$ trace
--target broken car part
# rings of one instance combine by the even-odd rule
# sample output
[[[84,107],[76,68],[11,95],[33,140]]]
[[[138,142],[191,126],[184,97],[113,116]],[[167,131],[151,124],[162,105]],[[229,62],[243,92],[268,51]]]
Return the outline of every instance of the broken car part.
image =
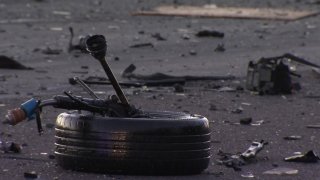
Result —
[[[80,86],[81,84],[81,86],[87,93],[91,95],[91,97],[95,99],[99,99],[99,97],[85,84],[82,80],[77,77],[74,77],[73,80],[79,84]]]
[[[164,80],[139,80],[121,81],[120,80],[119,85],[127,87],[137,87],[150,86],[148,87],[155,86],[172,86],[176,84],[180,84],[184,86],[185,82],[184,80],[174,79],[166,79]],[[86,84],[107,85],[111,85],[111,83],[107,78],[103,77],[90,76],[85,79],[81,80]],[[69,83],[72,85],[74,85],[78,83],[73,79],[75,78],[69,78]]]
[[[263,140],[259,141],[261,142],[252,142],[251,146],[244,152],[240,155],[242,158],[247,160],[255,157],[257,154],[258,153],[263,149],[264,145],[265,145],[268,143]]]
[[[124,78],[142,80],[164,80],[169,79],[174,80],[172,79],[188,81],[208,80],[231,80],[236,78],[233,76],[173,76],[161,73],[155,73],[150,75],[146,75],[134,74],[133,72],[135,71],[136,67],[134,64],[131,64],[123,71],[122,76]]]
[[[105,60],[106,50],[106,45],[105,38],[100,35],[91,36],[87,41],[88,49],[93,56],[100,61],[119,98],[101,99],[96,97],[92,94],[93,98],[86,98],[73,95],[69,92],[65,92],[65,96],[58,95],[48,100],[41,100],[32,99],[22,104],[20,108],[9,111],[6,118],[7,123],[14,125],[26,119],[30,120],[36,118],[39,132],[42,132],[40,113],[43,107],[50,106],[74,111],[62,113],[57,117],[55,127],[55,158],[60,166],[66,169],[71,169],[83,171],[111,173],[166,175],[171,174],[175,175],[180,174],[195,174],[200,173],[209,166],[211,155],[211,132],[208,119],[200,115],[179,112],[163,111],[145,111],[136,109],[126,101],[122,91]],[[89,92],[94,92],[88,87],[82,86]]]
[[[232,168],[236,171],[240,171],[241,170],[241,166],[248,164],[252,161],[251,160],[255,159],[257,154],[260,152],[267,143],[265,141],[261,140],[260,142],[252,142],[251,146],[245,152],[240,154],[236,154],[226,153],[219,150],[219,151],[218,155],[222,157],[218,160],[217,161],[219,164],[224,165],[227,167],[231,167]]]
[[[69,53],[75,50],[77,50],[83,53],[89,53],[87,49],[86,42],[86,40],[90,37],[89,35],[85,36],[80,36],[79,39],[79,43],[75,45],[73,44],[74,32],[72,27],[69,27],[70,35],[69,45],[68,50]]]
[[[319,158],[316,154],[315,152],[310,150],[310,151],[306,152],[308,153],[297,155],[291,156],[284,159],[285,161],[292,162],[301,162],[310,163],[314,163],[318,162]]]
[[[107,65],[106,56],[107,46],[105,38],[103,35],[96,35],[89,37],[86,42],[87,48],[91,55],[100,62],[107,76],[116,92],[117,95],[121,102],[122,103],[127,106],[129,106],[129,103],[123,92],[111,70],[108,64]]]
[[[248,90],[260,92],[258,93],[263,94],[290,94],[294,86],[291,79],[291,75],[300,76],[290,71],[289,67],[285,64],[284,60],[289,60],[314,67],[320,67],[315,64],[298,57],[291,54],[285,54],[282,56],[267,58],[262,58],[257,62],[250,61],[248,65],[247,75],[246,82],[246,86]]]

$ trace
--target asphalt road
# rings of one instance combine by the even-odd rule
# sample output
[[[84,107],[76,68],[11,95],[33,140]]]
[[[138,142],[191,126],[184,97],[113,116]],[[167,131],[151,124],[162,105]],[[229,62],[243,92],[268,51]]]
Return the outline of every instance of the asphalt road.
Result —
[[[307,129],[306,125],[319,123],[320,88],[319,76],[315,75],[309,67],[298,65],[297,70],[303,77],[295,80],[301,83],[302,90],[291,95],[260,96],[254,95],[248,91],[222,92],[215,91],[211,87],[222,86],[235,87],[244,85],[247,63],[251,60],[257,60],[261,57],[271,57],[290,52],[320,65],[320,36],[319,32],[320,20],[319,16],[289,22],[265,20],[187,18],[179,17],[145,17],[131,16],[132,12],[141,9],[148,9],[161,4],[172,4],[174,1],[136,0],[108,1],[88,0],[77,2],[69,0],[62,1],[0,0],[0,55],[9,56],[34,69],[29,71],[0,69],[0,121],[5,116],[7,109],[12,109],[32,97],[45,99],[57,94],[62,94],[64,90],[71,90],[81,95],[85,95],[79,86],[71,86],[68,82],[69,77],[105,76],[97,60],[93,60],[91,56],[85,54],[67,53],[70,35],[67,28],[74,27],[75,35],[102,34],[108,38],[108,60],[116,76],[121,80],[120,74],[129,64],[134,63],[137,67],[137,73],[148,74],[159,72],[175,75],[234,75],[238,79],[234,81],[203,81],[186,83],[184,93],[175,93],[172,87],[162,88],[125,88],[124,90],[132,104],[142,109],[184,111],[204,115],[209,119],[212,131],[212,159],[209,168],[199,175],[187,176],[132,176],[76,172],[61,169],[48,155],[53,154],[54,144],[54,129],[45,127],[44,135],[38,136],[35,122],[25,122],[13,127],[6,125],[0,125],[0,140],[11,141],[25,145],[21,154],[0,153],[0,179],[24,179],[24,172],[35,171],[40,175],[39,179],[242,179],[241,175],[251,172],[257,179],[320,179],[320,168],[318,163],[311,164],[303,163],[284,162],[283,158],[291,155],[295,152],[305,152],[309,150],[319,151],[319,137],[320,129]],[[197,5],[212,3],[222,6],[271,7],[282,7],[295,9],[320,10],[319,2],[313,1],[283,0],[253,1],[211,0],[189,1],[177,1],[178,4]],[[219,149],[232,153],[244,152],[250,145],[252,141],[259,141],[263,139],[269,143],[258,155],[257,161],[242,167],[242,172],[216,164]],[[272,175],[263,175],[264,171],[272,169],[276,166],[297,169],[299,174],[282,176]],[[226,33],[224,38],[197,38],[194,34],[202,29],[212,29]],[[64,110],[49,108],[43,112],[44,125],[54,123],[55,117]],[[111,86],[91,85],[101,97],[114,93]],[[264,123],[259,126],[238,125],[239,119],[251,116],[254,122],[263,120]],[[58,55],[43,54],[42,50],[48,48],[62,50]],[[155,47],[131,48],[129,46],[141,43],[153,43]],[[294,141],[287,141],[282,138],[290,135],[301,135],[302,139]],[[167,41],[158,41],[150,36],[159,32]],[[215,52],[214,50],[221,42],[226,47],[226,52]],[[239,107],[243,108],[243,112],[237,115],[231,112]],[[181,38],[188,35],[188,40]],[[316,97],[307,98],[308,94]],[[190,51],[197,53],[191,56]],[[74,43],[78,42],[76,37]]]

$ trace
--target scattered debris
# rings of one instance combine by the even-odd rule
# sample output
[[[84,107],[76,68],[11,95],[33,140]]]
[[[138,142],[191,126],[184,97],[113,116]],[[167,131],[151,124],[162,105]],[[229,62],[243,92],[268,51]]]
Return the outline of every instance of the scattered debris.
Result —
[[[246,162],[242,159],[241,159],[239,155],[236,155],[228,153],[222,152],[220,149],[217,155],[221,156],[221,158],[217,160],[217,162],[219,165],[223,165],[227,167],[232,168],[236,171],[241,171],[241,166],[247,165],[246,164]]]
[[[150,75],[146,75],[134,74],[133,72],[135,71],[136,67],[134,64],[130,64],[124,71],[123,70],[122,77],[125,78],[132,79],[130,78],[141,80],[179,80],[188,81],[207,80],[231,80],[235,78],[234,76],[173,76],[161,73],[155,73]]]
[[[292,136],[287,136],[283,138],[286,140],[299,140],[303,137],[302,136],[294,135],[290,135]]]
[[[152,34],[151,37],[152,37],[159,41],[166,41],[167,39],[163,37],[162,36],[160,33],[154,33],[156,34]]]
[[[74,32],[72,27],[69,27],[70,35],[71,35],[70,37],[68,51],[69,53],[75,50],[77,50],[83,53],[89,53],[86,47],[86,40],[90,37],[89,35],[85,36],[80,36],[79,39],[79,43],[75,45],[73,45]]]
[[[267,143],[262,140],[259,142],[252,142],[251,146],[243,153],[239,154],[234,154],[222,152],[223,151],[219,150],[218,155],[222,157],[218,160],[216,161],[221,165],[225,165],[226,167],[230,167],[234,169],[236,171],[241,171],[241,166],[243,166],[252,162],[252,160],[255,160],[256,156],[263,148]]]
[[[212,37],[223,38],[224,36],[224,34],[225,33],[214,30],[202,30],[196,33],[197,38],[198,37]]]
[[[24,175],[25,178],[33,179],[37,179],[38,177],[38,173],[37,175],[36,171],[33,171],[29,172],[25,172]]]
[[[154,48],[154,45],[151,43],[141,43],[139,44],[135,44],[130,46],[130,48],[136,48],[149,47]]]
[[[244,118],[240,119],[240,124],[245,125],[250,125],[252,121],[252,118],[250,117],[248,118]]]
[[[319,159],[320,158],[316,155],[314,151],[311,150],[307,152],[308,153],[297,155],[291,156],[284,159],[285,161],[292,162],[298,162],[313,163],[317,163]]]
[[[58,55],[62,53],[63,51],[60,49],[51,49],[50,47],[46,47],[48,48],[42,50],[41,52],[44,54],[51,55]]]
[[[263,172],[263,174],[268,175],[294,175],[298,174],[299,171],[296,169],[289,168],[283,167],[279,167]]]
[[[284,63],[284,61],[294,61],[302,64],[307,65],[314,67],[320,67],[317,65],[306,60],[288,53],[281,56],[268,58],[262,58],[257,62],[250,61],[248,65],[247,78],[246,86],[248,90],[260,92],[258,93],[262,94],[291,94],[293,88],[293,84],[291,80],[291,75],[299,77],[301,76],[289,70],[289,66]]]
[[[0,55],[0,69],[12,69],[27,70],[31,70],[34,68],[27,67],[18,62],[13,59],[6,56]]]
[[[215,49],[214,51],[219,52],[224,52],[226,50],[223,43],[219,43]]]
[[[312,16],[318,15],[319,13],[318,11],[298,10],[279,9],[271,8],[257,8],[235,7],[218,7],[214,5],[208,5],[196,7],[197,6],[178,6],[174,5],[172,6],[160,6],[151,11],[140,11],[133,13],[133,15],[156,16],[193,16],[197,17],[220,18],[232,18],[253,19],[257,19],[280,20],[285,20],[289,21],[292,20],[296,20]]]

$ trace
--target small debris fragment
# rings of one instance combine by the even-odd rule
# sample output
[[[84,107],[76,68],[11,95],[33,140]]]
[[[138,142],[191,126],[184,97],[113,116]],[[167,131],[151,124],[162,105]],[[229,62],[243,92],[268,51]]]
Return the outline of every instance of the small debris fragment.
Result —
[[[89,67],[87,66],[81,66],[81,69],[89,69]]]
[[[224,37],[224,33],[222,32],[217,31],[213,30],[203,30],[198,32],[197,32],[196,36],[199,37],[213,37],[222,38]]]
[[[252,121],[252,118],[250,117],[248,118],[244,118],[240,119],[240,124],[245,125],[250,125]]]
[[[50,154],[49,156],[48,154],[48,158],[51,159],[55,159],[55,155]]]
[[[151,43],[141,43],[139,44],[135,44],[130,46],[130,48],[136,48],[149,47],[154,48],[154,45]]]
[[[234,92],[237,90],[235,88],[224,86],[226,87],[221,87],[216,91],[221,92]]]
[[[243,102],[242,101],[241,105],[249,106],[253,105],[251,103]]]
[[[174,92],[179,93],[183,93],[184,91],[183,85],[179,84],[175,84],[174,87]]]
[[[69,31],[71,36],[70,37],[68,51],[69,53],[75,50],[77,50],[83,53],[89,53],[86,46],[86,41],[90,36],[88,35],[84,36],[80,36],[79,39],[79,43],[75,45],[73,45],[73,42],[74,32],[72,27],[69,27]]]
[[[25,178],[36,179],[38,178],[38,174],[34,171],[30,171],[32,172],[25,172],[24,175]]]
[[[51,55],[58,55],[62,53],[62,50],[60,49],[51,49],[50,47],[46,47],[48,48],[42,50],[41,52],[44,54]]]
[[[159,33],[154,33],[156,34],[152,34],[151,37],[152,37],[159,41],[166,41],[166,38],[162,37],[163,36]]]
[[[247,173],[243,173],[242,172],[241,177],[246,178],[254,178],[255,177],[252,172],[245,172]]]
[[[197,52],[194,50],[190,50],[189,53],[191,55],[197,55]]]
[[[264,123],[266,122],[263,120],[257,120],[259,121],[255,121],[254,123],[251,123],[251,126],[259,126],[263,124]]]
[[[71,15],[71,13],[67,11],[52,11],[52,13],[56,15],[69,16]]]
[[[302,136],[294,135],[290,135],[292,136],[287,136],[283,138],[286,140],[299,140],[303,137]]]
[[[223,43],[219,43],[221,44],[218,44],[214,51],[219,52],[224,52],[226,50]]]
[[[259,153],[267,143],[268,142],[264,142],[264,140],[259,141],[261,142],[252,142],[251,146],[243,153],[240,156],[245,159],[247,160],[256,157],[257,153]]]
[[[308,125],[306,126],[307,128],[320,129],[320,125],[316,124],[314,125]]]
[[[27,70],[31,70],[34,68],[27,67],[16,61],[11,58],[10,58],[6,56],[0,55],[0,69],[12,69]]]
[[[191,37],[187,34],[183,34],[182,37],[182,39],[187,40],[191,39],[189,38]]]
[[[233,110],[230,112],[236,114],[241,114],[242,113],[244,109],[241,107],[238,108]]]
[[[291,156],[284,159],[285,161],[292,162],[298,162],[313,163],[317,163],[319,159],[320,158],[316,155],[314,151],[311,150],[307,152],[308,153],[297,155]]]
[[[294,175],[298,174],[299,171],[296,169],[289,168],[283,167],[279,167],[263,172],[263,174],[268,175]]]
[[[117,55],[115,58],[114,56],[114,61],[119,61],[120,59]]]
[[[210,108],[209,109],[210,111],[214,111],[218,110],[216,105],[212,104],[210,104]]]
[[[53,31],[63,31],[63,28],[61,27],[51,27],[50,30]]]
[[[0,150],[4,152],[5,153],[21,153],[22,147],[22,146],[16,143],[12,142],[8,142],[4,143],[0,141]]]

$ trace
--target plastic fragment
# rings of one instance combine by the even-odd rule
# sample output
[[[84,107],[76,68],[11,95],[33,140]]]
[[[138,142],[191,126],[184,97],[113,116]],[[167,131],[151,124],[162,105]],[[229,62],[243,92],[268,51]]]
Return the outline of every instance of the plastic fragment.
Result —
[[[283,167],[279,167],[277,168],[276,168],[263,172],[263,174],[268,175],[294,175],[298,174],[299,171],[296,169],[289,168]]]
[[[247,173],[243,173],[242,172],[241,177],[246,178],[255,178],[254,174],[251,172],[245,172]]]
[[[311,150],[306,153],[304,154],[294,155],[286,158],[283,160],[290,162],[301,162],[310,163],[314,163],[318,162],[319,158],[314,151]]]

